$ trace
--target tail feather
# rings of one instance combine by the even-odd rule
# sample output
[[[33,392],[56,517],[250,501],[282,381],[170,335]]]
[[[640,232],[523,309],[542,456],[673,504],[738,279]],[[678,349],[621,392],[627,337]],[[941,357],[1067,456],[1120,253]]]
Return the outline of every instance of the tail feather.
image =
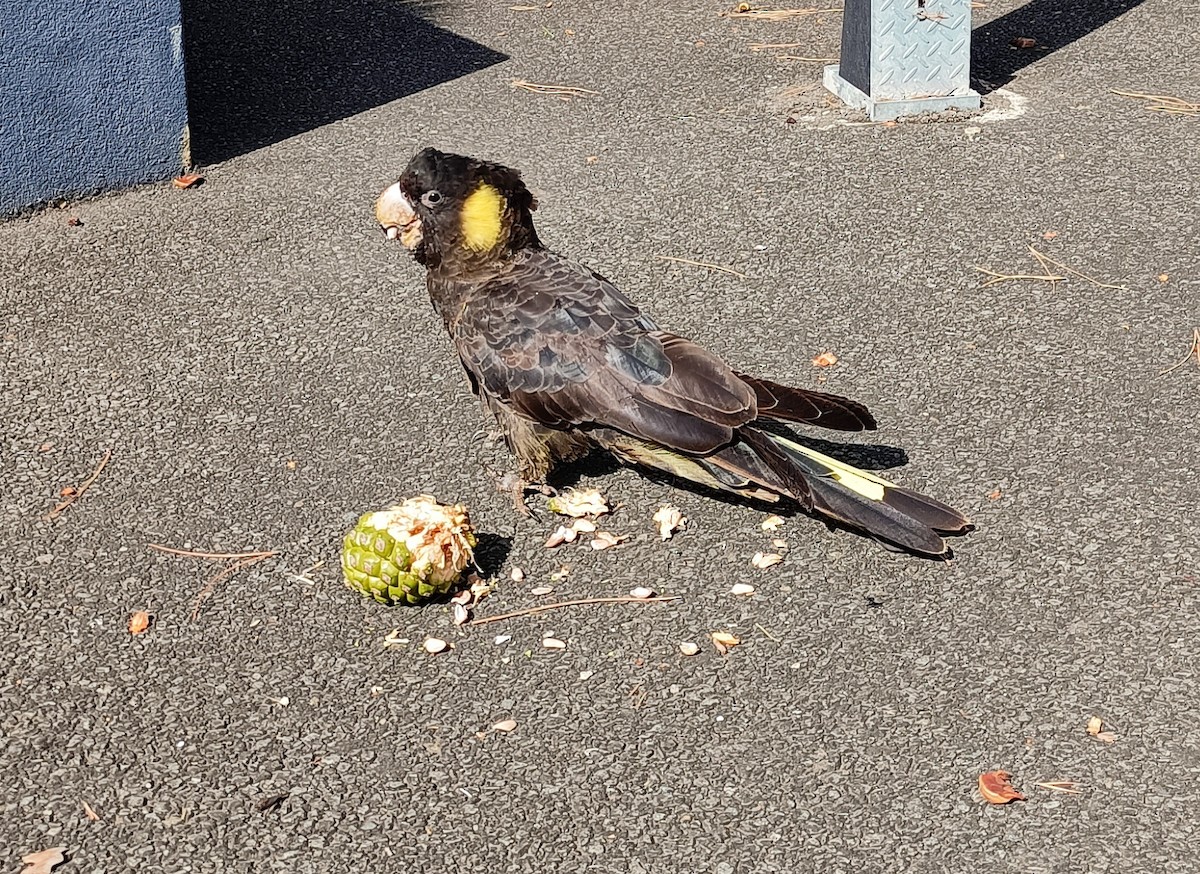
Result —
[[[939,533],[959,533],[971,527],[970,520],[952,507],[835,459],[792,440],[747,425],[737,430],[740,440],[707,456],[686,455],[611,429],[591,430],[590,437],[625,462],[656,469],[707,487],[758,500],[775,501],[780,496],[791,498],[803,506],[904,550],[929,555],[943,555],[950,550]]]
[[[954,508],[914,491],[900,487],[870,472],[861,470],[789,439],[771,434],[772,439],[793,462],[809,476],[816,509],[834,518],[909,549],[928,554],[943,554],[948,548],[937,532],[958,533],[971,527],[970,520]]]

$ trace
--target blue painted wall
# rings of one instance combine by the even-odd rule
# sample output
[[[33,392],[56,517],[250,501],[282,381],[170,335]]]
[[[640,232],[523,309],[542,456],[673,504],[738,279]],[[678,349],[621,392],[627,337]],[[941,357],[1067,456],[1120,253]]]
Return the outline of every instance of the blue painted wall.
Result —
[[[57,197],[165,178],[179,173],[182,163],[182,140],[187,120],[179,0],[0,0],[0,214]]]

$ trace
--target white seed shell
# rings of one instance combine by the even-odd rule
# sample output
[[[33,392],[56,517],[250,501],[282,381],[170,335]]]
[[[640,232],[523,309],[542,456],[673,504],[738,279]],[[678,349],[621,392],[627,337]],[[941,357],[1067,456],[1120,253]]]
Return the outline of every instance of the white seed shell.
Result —
[[[429,637],[425,639],[423,643],[423,647],[425,651],[431,654],[435,654],[440,653],[448,649],[449,645],[446,641],[438,638]]]

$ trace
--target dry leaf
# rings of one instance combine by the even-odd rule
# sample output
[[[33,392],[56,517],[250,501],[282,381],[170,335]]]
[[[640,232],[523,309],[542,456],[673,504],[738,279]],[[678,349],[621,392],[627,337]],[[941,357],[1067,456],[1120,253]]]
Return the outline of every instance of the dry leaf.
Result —
[[[53,442],[44,442],[37,447],[37,451],[42,454],[47,453],[53,450],[54,446]]]
[[[599,158],[597,155],[588,155],[585,159],[587,164],[592,165],[598,162]]]
[[[752,585],[743,583],[733,584],[729,593],[736,596],[747,595],[752,595],[755,591],[755,587]]]
[[[1011,41],[1011,45],[1017,48],[1024,49],[1031,49],[1037,47],[1037,42],[1035,39],[1027,37],[1016,37]]]
[[[1041,235],[1043,239],[1048,241],[1053,239],[1057,237],[1058,232],[1053,230],[1047,230]]]
[[[541,596],[549,594],[553,592],[553,588],[548,586],[538,586],[530,590],[530,594],[536,596]]]
[[[76,227],[82,226],[83,223],[81,219],[75,216],[70,216],[67,220],[66,224],[69,226]]]
[[[205,177],[200,174],[186,174],[173,178],[173,185],[178,189],[190,189],[202,183]]]
[[[517,726],[517,722],[511,718],[496,722],[492,727],[493,730],[508,733],[513,731]]]
[[[469,618],[469,610],[462,604],[455,603],[452,608],[452,621],[455,626],[462,626]]]
[[[679,650],[683,656],[693,656],[697,654],[699,650],[699,646],[693,642],[681,642],[679,645]]]
[[[511,580],[515,582],[520,582],[524,580],[526,575],[524,570],[520,567],[513,567],[510,576]]]
[[[991,771],[980,775],[978,782],[979,791],[985,801],[991,804],[1000,805],[1016,800],[1025,800],[1025,796],[1014,788],[1010,782],[1011,773],[1003,771]]]
[[[1095,716],[1093,716],[1088,719],[1086,729],[1088,734],[1094,737],[1100,734],[1103,729],[1104,724],[1102,719]]]
[[[66,847],[53,847],[22,857],[22,861],[27,867],[21,870],[20,874],[50,874],[51,870],[58,865],[63,863]]]
[[[777,515],[769,515],[761,524],[761,529],[768,531],[774,531],[783,525],[785,520],[781,517]]]
[[[547,637],[542,639],[542,644],[544,648],[555,650],[561,650],[566,648],[566,643],[559,639],[551,637]]]
[[[991,500],[999,500],[1002,496],[1002,490],[999,488],[997,488],[992,491],[988,493],[987,497]]]
[[[653,516],[653,520],[656,524],[662,541],[670,539],[676,531],[681,529],[687,520],[676,507],[667,505],[660,508]]]
[[[613,547],[624,541],[629,540],[627,536],[614,534],[606,531],[601,531],[596,533],[595,537],[591,542],[591,546],[593,550],[599,551]]]
[[[77,496],[77,491],[75,487],[71,486],[67,486],[60,489],[59,495],[63,498],[71,498]]]
[[[449,648],[449,644],[444,640],[437,638],[430,637],[425,639],[423,643],[423,647],[427,653],[434,654],[441,653]]]
[[[767,553],[757,552],[752,559],[752,565],[757,568],[761,569],[765,569],[779,563],[783,560],[782,556],[776,553]]]
[[[289,470],[295,470],[297,467],[297,462],[293,459],[288,459],[285,463],[286,468]]]
[[[1162,273],[1157,276],[1158,281],[1161,283],[1167,283],[1169,280],[1169,275],[1165,273]]]
[[[834,365],[838,362],[837,356],[831,352],[824,352],[812,358],[812,365],[819,367],[828,367]]]
[[[714,646],[722,655],[726,654],[729,650],[740,643],[739,639],[727,632],[711,632],[711,640]]]
[[[132,614],[128,624],[128,630],[131,635],[139,635],[145,632],[149,628],[151,621],[151,617],[149,613],[145,611],[134,611]]]
[[[610,512],[609,506],[600,491],[596,489],[568,489],[548,501],[548,507],[552,512],[572,517],[599,516]]]
[[[630,596],[636,599],[648,599],[654,597],[655,593],[653,589],[646,587],[637,587],[629,591]]]

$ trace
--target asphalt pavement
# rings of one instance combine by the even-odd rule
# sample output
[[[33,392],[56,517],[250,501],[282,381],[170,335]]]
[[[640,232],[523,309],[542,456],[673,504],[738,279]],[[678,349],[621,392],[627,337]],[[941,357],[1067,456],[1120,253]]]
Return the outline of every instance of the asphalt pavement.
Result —
[[[1095,12],[1088,3],[993,2],[977,12],[986,113],[939,123],[869,124],[827,102],[813,58],[836,56],[841,18],[828,13],[767,22],[723,18],[724,3],[346,3],[282,7],[320,47],[309,71],[293,43],[272,40],[271,18],[209,13],[201,27],[243,29],[241,50],[189,61],[189,76],[231,97],[194,96],[193,148],[207,181],[191,191],[156,184],[33,212],[0,224],[0,872],[19,870],[22,854],[64,845],[62,872],[1031,872],[1192,872],[1200,868],[1200,571],[1197,361],[1177,367],[1200,324],[1199,120],[1156,112],[1112,89],[1200,99],[1199,8],[1154,0]],[[574,472],[620,505],[604,527],[631,540],[610,550],[542,546],[554,518],[519,519],[493,484],[505,466],[424,292],[423,272],[373,226],[371,201],[425,144],[518,165],[537,194],[542,239],[607,275],[666,327],[716,349],[739,369],[855,397],[873,409],[881,430],[847,440],[895,466],[886,475],[964,509],[979,525],[944,563],[889,553],[867,539],[796,515],[768,534],[765,508],[722,501],[597,462]],[[596,604],[456,629],[448,605],[385,609],[344,588],[337,567],[339,539],[358,514],[422,492],[468,504],[484,537],[483,563],[499,583],[476,617],[647,586],[678,600],[654,604]],[[980,773],[1007,770],[1028,800],[993,807],[976,793]],[[150,544],[211,553],[279,552],[216,580],[223,563],[153,551]],[[1066,279],[987,282],[985,273],[1043,274],[1030,245],[1057,261]],[[687,515],[687,528],[664,544],[649,520],[666,503]],[[750,558],[782,538],[783,563],[759,571]],[[513,88],[514,80],[587,89],[572,96]],[[87,480],[108,453],[97,479],[53,520],[45,517]],[[287,83],[270,82],[273,52],[288,53]],[[714,630],[742,641],[723,656],[708,641]],[[436,656],[420,647],[427,634],[455,644]],[[127,631],[134,610],[153,616],[144,634]],[[1014,36],[1038,38],[1041,49],[1011,48]],[[1070,781],[1077,795],[1037,785]],[[1111,736],[1087,734],[1093,716]]]

